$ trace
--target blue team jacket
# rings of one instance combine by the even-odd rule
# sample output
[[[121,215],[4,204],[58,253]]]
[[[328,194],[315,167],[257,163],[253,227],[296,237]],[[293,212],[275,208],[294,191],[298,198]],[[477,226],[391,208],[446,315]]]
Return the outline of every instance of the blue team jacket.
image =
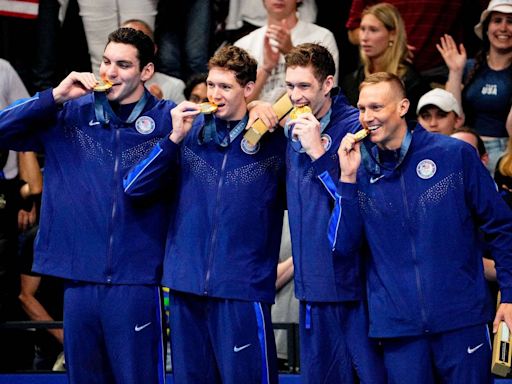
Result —
[[[162,140],[147,158],[137,165],[125,179],[125,192],[134,198],[142,196],[166,186],[172,186],[174,203],[173,214],[167,237],[163,284],[174,290],[212,297],[256,301],[273,302],[275,294],[276,267],[278,260],[285,195],[284,189],[285,177],[285,140],[282,134],[266,134],[260,142],[256,153],[250,154],[244,152],[242,142],[243,132],[226,147],[222,147],[212,142],[200,143],[203,132],[204,121],[200,115],[182,143],[178,146],[168,139]],[[217,126],[226,123],[216,119]]]
[[[153,195],[152,201],[133,201],[124,195],[122,181],[124,174],[150,151],[156,143],[169,134],[171,127],[170,108],[175,105],[171,102],[159,101],[150,96],[141,116],[132,124],[123,123],[114,116],[107,127],[96,120],[93,93],[71,101],[60,107],[55,104],[51,89],[19,102],[0,111],[0,146],[20,150],[45,151],[44,183],[39,233],[36,240],[33,270],[40,273],[81,281],[120,284],[155,284],[160,283],[168,216],[161,213],[169,208],[163,199]]]
[[[287,149],[287,197],[294,263],[295,287],[296,295],[299,300],[318,302],[335,302],[361,299],[360,257],[358,251],[344,257],[336,257],[327,238],[328,223],[334,204],[334,192],[337,188],[332,182],[339,179],[339,166],[337,152],[341,139],[349,132],[354,132],[359,129],[358,110],[349,105],[345,96],[340,93],[333,97],[330,120],[322,133],[323,141],[328,147],[327,152],[313,163],[307,154],[298,152],[290,143]],[[320,179],[320,175],[327,176]]]
[[[338,228],[335,246],[341,254],[352,251],[362,240],[363,231],[371,254],[368,275],[368,298],[370,314],[370,337],[392,337],[411,336],[446,331],[487,322],[492,318],[478,242],[479,229],[484,233],[496,262],[498,277],[504,302],[512,302],[512,214],[497,192],[493,181],[470,145],[452,138],[426,132],[422,126],[416,125],[410,145],[401,163],[394,169],[381,169],[379,174],[371,157],[363,156],[365,164],[359,167],[356,184],[341,183],[338,192],[338,207],[342,213],[332,221]]]

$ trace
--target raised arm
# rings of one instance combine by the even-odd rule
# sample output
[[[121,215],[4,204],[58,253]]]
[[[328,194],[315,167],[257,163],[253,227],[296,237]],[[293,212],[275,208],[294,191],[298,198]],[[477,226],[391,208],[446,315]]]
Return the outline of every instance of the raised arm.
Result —
[[[445,86],[446,90],[452,93],[460,105],[462,106],[462,82],[463,74],[467,59],[466,51],[462,43],[458,46],[450,35],[445,34],[440,40],[440,44],[435,45],[442,56],[449,70],[448,80]]]
[[[137,197],[150,195],[161,188],[164,180],[168,181],[177,170],[179,162],[180,146],[182,142],[191,130],[194,120],[199,113],[199,105],[188,101],[184,101],[171,110],[172,124],[173,128],[169,136],[158,143],[149,154],[149,155],[131,169],[123,180],[123,185],[125,193],[130,196]]]
[[[83,96],[88,93],[92,92],[93,88],[98,84],[98,81],[93,73],[85,72],[71,72],[52,92],[55,103],[62,104],[67,101],[73,99]]]

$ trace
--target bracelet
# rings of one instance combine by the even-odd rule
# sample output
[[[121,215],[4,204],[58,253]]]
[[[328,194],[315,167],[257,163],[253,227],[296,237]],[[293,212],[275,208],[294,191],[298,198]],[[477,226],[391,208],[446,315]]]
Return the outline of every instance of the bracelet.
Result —
[[[272,72],[272,71],[267,69],[264,67],[262,67],[262,68],[267,75],[270,76]]]

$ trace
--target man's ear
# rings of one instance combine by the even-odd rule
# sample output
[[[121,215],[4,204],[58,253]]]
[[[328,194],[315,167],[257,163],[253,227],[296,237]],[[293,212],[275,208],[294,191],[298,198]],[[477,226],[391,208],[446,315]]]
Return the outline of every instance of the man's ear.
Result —
[[[251,81],[247,83],[244,88],[244,97],[247,99],[253,92],[255,87],[255,83],[252,81]]]
[[[144,66],[141,72],[141,80],[144,82],[148,80],[153,76],[154,72],[154,64],[150,62]]]
[[[410,101],[406,98],[405,98],[401,100],[399,105],[400,117],[403,118],[406,114],[407,113],[410,106]]]
[[[331,75],[329,75],[324,81],[322,86],[323,92],[323,93],[326,97],[330,92],[334,86],[334,77]]]

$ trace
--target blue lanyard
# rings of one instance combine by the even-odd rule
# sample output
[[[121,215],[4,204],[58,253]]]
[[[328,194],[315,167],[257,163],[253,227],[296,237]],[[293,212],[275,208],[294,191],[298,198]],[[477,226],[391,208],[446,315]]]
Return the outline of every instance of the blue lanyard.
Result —
[[[290,144],[293,149],[298,152],[303,153],[306,151],[302,147],[302,145],[299,140],[294,139],[291,134],[291,132],[293,129],[293,125],[289,124],[290,119],[289,118],[285,124],[284,131],[286,137],[290,140]],[[332,110],[330,108],[327,113],[320,119],[320,134],[322,134],[325,129],[330,122],[331,114]]]
[[[104,126],[109,124],[111,118],[116,120],[121,121],[113,111],[109,102],[104,92],[94,92],[94,105],[96,120],[100,122]],[[139,116],[143,111],[149,99],[149,94],[145,89],[143,96],[137,103],[128,117],[125,123],[133,123]]]
[[[216,120],[213,115],[205,115],[205,125],[203,129],[202,138],[201,143],[210,143],[208,142],[213,141],[218,145],[222,147],[226,147],[236,139],[245,128],[247,124],[249,117],[247,113],[237,124],[234,128],[230,130],[228,135],[227,135],[221,139],[219,134],[217,131]]]
[[[378,149],[377,145],[373,145],[367,140],[363,140],[362,152],[362,160],[365,167],[371,175],[376,176],[382,176],[382,168],[386,168],[380,163]],[[412,134],[408,128],[406,134],[403,140],[400,148],[399,157],[397,162],[393,170],[397,169],[403,161],[409,149],[412,139]]]

